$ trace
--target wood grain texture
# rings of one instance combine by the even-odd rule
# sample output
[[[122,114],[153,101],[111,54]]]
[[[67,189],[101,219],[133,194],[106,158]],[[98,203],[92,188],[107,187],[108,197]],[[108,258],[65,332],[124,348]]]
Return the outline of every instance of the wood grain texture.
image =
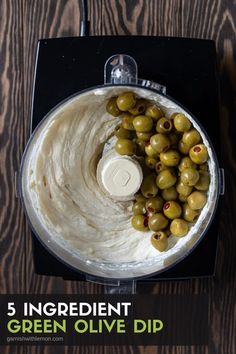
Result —
[[[24,140],[23,129],[24,122],[23,89],[23,81],[22,58],[23,49],[22,44],[23,40],[22,31],[22,18],[16,14],[21,13],[21,1],[13,3],[9,2],[0,2],[0,12],[1,16],[0,27],[0,46],[1,50],[0,67],[0,112],[1,116],[0,125],[0,189],[1,206],[0,217],[0,249],[2,250],[0,260],[0,293],[20,293],[24,291],[25,281],[24,275],[25,261],[25,249],[23,213],[18,201],[15,197],[14,188],[14,173],[18,170],[21,158]]]
[[[222,213],[220,229],[220,249],[217,265],[217,272],[214,279],[203,279],[174,282],[163,282],[155,284],[138,284],[138,293],[173,294],[208,293],[210,298],[210,341],[208,347],[103,347],[12,347],[0,348],[3,354],[21,353],[34,354],[70,353],[75,354],[222,354],[236,354],[235,340],[236,324],[236,308],[235,304],[236,292],[236,267],[235,258],[236,240],[234,236],[236,225],[235,215],[236,191],[235,181],[236,175],[236,152],[234,139],[236,132],[236,94],[236,2],[231,0],[88,0],[88,9],[91,35],[153,35],[208,38],[216,40],[219,63],[222,100],[221,131],[222,135],[222,163],[226,172],[226,193],[222,203]],[[23,147],[27,139],[27,129],[30,110],[32,84],[36,43],[39,38],[71,36],[79,36],[81,4],[79,0],[1,0],[0,5],[0,115],[0,183],[1,187],[0,238],[0,293],[98,293],[103,291],[101,286],[86,283],[65,281],[59,278],[34,275],[32,255],[32,244],[29,229],[25,222],[19,201],[15,198],[13,184],[14,172],[18,170]]]
[[[152,35],[177,36],[181,35],[181,0],[159,0],[157,1],[153,0],[149,1],[143,0],[133,0],[129,1],[117,0],[103,0],[103,19],[102,34],[121,35]]]

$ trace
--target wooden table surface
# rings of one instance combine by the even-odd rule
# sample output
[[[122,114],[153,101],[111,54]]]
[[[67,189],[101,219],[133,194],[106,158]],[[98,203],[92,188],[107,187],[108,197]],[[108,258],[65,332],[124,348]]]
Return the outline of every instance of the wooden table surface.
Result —
[[[210,300],[210,335],[208,347],[102,347],[0,347],[0,353],[55,354],[66,353],[83,354],[132,353],[147,354],[151,353],[170,354],[236,354],[236,307],[235,303],[236,293],[235,231],[236,223],[235,207],[236,197],[236,152],[235,145],[236,123],[236,103],[235,99],[236,77],[236,0],[88,0],[88,5],[91,35],[153,35],[191,37],[214,39],[217,45],[222,101],[221,124],[222,160],[226,175],[226,193],[223,199],[220,226],[220,237],[216,276],[212,279],[191,280],[174,282],[163,282],[149,285],[140,284],[137,292],[144,293],[152,292],[156,294],[179,294],[208,293]],[[81,5],[80,0],[0,0],[0,115],[0,179],[1,191],[0,228],[0,293],[101,293],[103,290],[101,286],[80,282],[65,281],[59,278],[34,275],[31,236],[19,201],[14,194],[14,173],[18,170],[23,150],[26,142],[32,90],[32,83],[36,43],[39,38],[73,36],[79,36],[80,11]]]

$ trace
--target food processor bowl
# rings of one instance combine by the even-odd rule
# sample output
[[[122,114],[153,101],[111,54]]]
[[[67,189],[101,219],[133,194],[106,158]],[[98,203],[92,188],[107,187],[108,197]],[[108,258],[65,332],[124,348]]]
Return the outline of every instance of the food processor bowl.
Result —
[[[20,194],[26,216],[34,233],[47,250],[62,262],[75,270],[86,274],[88,280],[100,282],[111,283],[138,279],[160,273],[175,265],[191,253],[206,234],[209,226],[215,215],[221,187],[219,166],[214,148],[206,132],[198,120],[184,107],[174,99],[167,95],[165,87],[147,80],[137,79],[137,66],[133,58],[125,55],[115,55],[106,62],[105,69],[105,83],[79,92],[67,98],[55,107],[47,114],[34,131],[29,140],[24,153],[21,166],[19,185]],[[104,115],[107,100],[125,91],[131,91],[140,97],[147,99],[157,104],[169,115],[175,112],[181,112],[190,120],[193,126],[200,132],[203,142],[208,147],[209,159],[209,171],[211,180],[209,188],[207,202],[196,222],[185,237],[179,238],[170,238],[171,246],[166,252],[158,253],[154,257],[140,261],[123,262],[115,261],[99,261],[83,255],[80,251],[75,249],[62,237],[56,237],[53,231],[48,229],[40,212],[36,197],[31,187],[31,176],[34,166],[36,154],[48,128],[52,124],[63,115],[73,114],[78,108],[85,104],[89,105],[90,114],[96,113],[98,105],[104,108]]]

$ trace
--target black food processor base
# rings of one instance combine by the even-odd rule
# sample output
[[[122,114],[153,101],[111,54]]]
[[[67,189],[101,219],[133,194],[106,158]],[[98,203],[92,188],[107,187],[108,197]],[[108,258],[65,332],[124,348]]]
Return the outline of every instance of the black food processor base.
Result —
[[[215,46],[213,41],[207,40],[161,37],[134,36],[98,37],[82,37],[47,39],[39,40],[36,60],[35,75],[30,131],[31,133],[48,111],[65,98],[83,89],[98,85],[103,83],[103,72],[104,64],[111,55],[123,53],[130,55],[136,60],[138,67],[138,77],[152,80],[167,87],[167,94],[176,99],[192,112],[200,121],[206,130],[212,142],[219,158],[219,104]],[[184,279],[196,277],[205,277],[214,275],[217,249],[219,212],[217,213],[204,238],[189,256],[172,268],[156,276],[143,280],[150,281]],[[72,280],[85,280],[85,276],[72,270],[49,253],[33,234],[33,246],[35,270],[36,274],[58,276]]]

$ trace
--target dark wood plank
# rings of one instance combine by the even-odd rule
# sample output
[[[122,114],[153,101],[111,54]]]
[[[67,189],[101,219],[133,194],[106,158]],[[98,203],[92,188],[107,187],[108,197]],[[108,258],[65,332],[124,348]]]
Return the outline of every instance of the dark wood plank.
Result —
[[[91,36],[95,36],[102,35],[102,31],[103,13],[102,11],[103,7],[103,0],[89,0],[87,1],[88,9],[89,31],[89,35]]]
[[[102,34],[117,35],[163,35],[176,36],[181,35],[181,0],[157,0],[159,1],[151,0],[148,1],[144,0],[133,0],[129,1],[119,0],[103,0],[103,11]]]
[[[23,213],[18,199],[16,199],[14,189],[14,181],[15,171],[19,171],[19,166],[23,149],[24,134],[23,133],[24,127],[23,116],[24,118],[23,95],[23,64],[22,59],[23,55],[22,16],[22,1],[14,2],[5,0],[0,2],[0,94],[0,203],[1,207],[0,212],[0,248],[1,252],[0,261],[0,294],[25,293],[25,279],[24,275],[25,261],[25,225],[23,221]],[[24,354],[24,347],[5,346],[0,349],[2,354]]]
[[[19,170],[24,137],[23,133],[24,127],[23,116],[24,118],[23,95],[23,71],[22,54],[23,56],[22,17],[21,15],[22,5],[21,1],[17,2],[1,1],[0,6],[1,19],[0,24],[1,55],[0,62],[0,73],[1,77],[0,86],[0,113],[1,117],[0,124],[0,182],[1,188],[0,237],[0,247],[1,251],[0,264],[0,293],[19,293],[24,292],[25,286],[25,280],[23,271],[25,262],[25,248],[23,214],[19,201],[15,196],[14,189],[14,180],[15,172]]]

